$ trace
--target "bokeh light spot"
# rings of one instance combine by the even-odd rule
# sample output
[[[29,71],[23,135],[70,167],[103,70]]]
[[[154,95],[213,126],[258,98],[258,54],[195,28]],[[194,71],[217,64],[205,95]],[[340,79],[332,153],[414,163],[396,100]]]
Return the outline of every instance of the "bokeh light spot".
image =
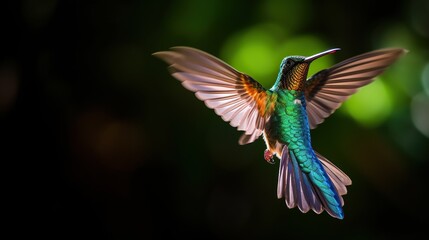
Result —
[[[374,127],[380,124],[390,115],[393,108],[393,99],[386,85],[379,79],[361,89],[356,93],[349,98],[345,103],[343,109],[346,113],[360,124],[366,127]]]
[[[419,82],[421,71],[425,63],[424,49],[422,49],[413,37],[413,33],[408,29],[401,25],[392,25],[383,30],[378,36],[377,41],[380,48],[385,47],[403,47],[410,51],[403,57],[399,59],[383,74],[387,79],[391,79],[392,83],[396,85],[410,97],[411,97],[420,92],[421,88],[420,82]],[[398,96],[405,95],[399,93]]]
[[[274,83],[276,73],[277,73],[280,60],[274,57],[277,44],[276,40],[271,32],[276,30],[274,26],[260,25],[262,26],[257,26],[231,37],[225,44],[222,50],[222,58],[239,71],[244,72],[250,75],[266,87]]]

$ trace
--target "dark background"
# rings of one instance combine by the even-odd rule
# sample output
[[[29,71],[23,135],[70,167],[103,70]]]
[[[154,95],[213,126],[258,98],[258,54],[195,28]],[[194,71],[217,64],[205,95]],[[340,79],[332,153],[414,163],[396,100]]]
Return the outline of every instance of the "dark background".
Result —
[[[213,239],[248,238],[285,239],[325,237],[333,236],[349,239],[412,237],[425,232],[427,224],[428,169],[429,53],[429,3],[423,0],[391,2],[373,1],[334,2],[314,1],[199,1],[195,0],[159,1],[84,1],[4,1],[0,7],[1,24],[0,75],[0,127],[3,190],[6,227],[14,236],[40,236],[56,239],[90,237],[101,239],[150,239],[166,237],[184,237]],[[302,213],[297,209],[288,209],[283,201],[276,198],[278,165],[269,165],[263,159],[264,144],[262,140],[242,147],[237,144],[240,133],[223,121],[168,74],[165,64],[150,54],[177,45],[185,45],[199,48],[223,59],[248,74],[267,78],[258,78],[267,88],[273,83],[281,58],[289,54],[306,55],[332,47],[342,47],[342,51],[330,57],[330,64],[372,49],[395,46],[406,48],[411,51],[384,74],[383,84],[389,88],[390,109],[383,119],[364,122],[349,113],[368,114],[365,110],[353,110],[352,106],[337,112],[312,132],[313,146],[350,176],[353,182],[344,198],[345,220],[337,220],[326,214]],[[273,60],[272,71],[240,67],[240,50],[257,64]],[[276,53],[276,59],[269,59],[251,51],[254,42]],[[364,95],[370,105],[379,101],[379,95]]]

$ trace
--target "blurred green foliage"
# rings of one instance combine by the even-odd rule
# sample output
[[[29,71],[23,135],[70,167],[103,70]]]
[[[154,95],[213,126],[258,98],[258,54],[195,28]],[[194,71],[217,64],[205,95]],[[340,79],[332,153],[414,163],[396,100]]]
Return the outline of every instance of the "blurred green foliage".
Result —
[[[411,237],[423,233],[429,209],[423,204],[429,193],[425,177],[429,168],[429,44],[428,0],[385,2],[369,1],[284,1],[278,0],[256,1],[213,1],[179,0],[157,1],[135,0],[121,1],[23,0],[1,4],[3,37],[0,66],[0,102],[2,157],[8,176],[12,199],[10,224],[34,235],[39,233],[61,239],[71,236],[122,239],[176,237],[193,237],[213,239],[245,238],[260,239],[338,237],[348,239]],[[278,165],[268,165],[263,159],[264,144],[262,140],[243,147],[237,144],[240,133],[223,121],[168,74],[164,63],[150,55],[178,44],[198,48],[219,57],[237,69],[252,76],[268,88],[274,83],[282,58],[289,55],[309,55],[334,47],[341,47],[342,51],[319,59],[311,65],[310,74],[360,53],[386,47],[403,47],[410,51],[374,82],[357,93],[312,133],[313,147],[346,172],[354,180],[345,198],[345,220],[339,221],[325,214],[302,213],[295,209],[288,209],[282,200],[276,199]]]

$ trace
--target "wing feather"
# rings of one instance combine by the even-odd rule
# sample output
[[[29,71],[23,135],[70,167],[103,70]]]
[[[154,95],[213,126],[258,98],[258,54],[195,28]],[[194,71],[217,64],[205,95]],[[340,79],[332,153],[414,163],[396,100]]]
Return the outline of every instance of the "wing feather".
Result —
[[[301,212],[305,213],[311,210],[319,214],[324,210],[333,216],[336,216],[329,206],[333,200],[332,196],[324,196],[319,188],[312,184],[308,175],[301,171],[299,165],[293,152],[288,150],[288,146],[284,145],[282,151],[278,177],[277,196],[279,199],[284,197],[286,205],[290,208],[298,207]],[[345,173],[324,157],[315,151],[316,156],[321,162],[323,167],[339,195],[341,205],[344,205],[343,195],[347,194],[347,186],[351,185],[351,180]]]
[[[407,52],[406,49],[394,48],[373,51],[356,56],[343,61],[335,65],[328,69],[322,70],[311,77],[307,80],[305,93],[307,104],[307,113],[309,117],[309,124],[312,129],[321,123],[337,109],[341,106],[341,104],[360,88],[372,82],[376,76],[380,74],[389,66],[393,63],[401,56]]]
[[[253,142],[262,134],[267,118],[266,106],[267,92],[259,83],[249,76],[236,70],[221,60],[211,55],[200,50],[188,47],[174,47],[169,51],[158,52],[153,54],[169,64],[169,69],[173,77],[181,81],[182,85],[187,89],[195,93],[196,97],[205,103],[207,107],[214,109],[215,113],[231,125],[244,133],[238,143],[245,144]]]
[[[316,187],[314,187],[306,174],[302,172],[294,155],[290,153],[286,145],[283,147],[279,170],[277,192],[277,198],[285,198],[285,202],[288,208],[298,207],[299,210],[304,213],[308,212],[310,209],[319,215],[324,209],[323,204],[327,205],[321,197]]]

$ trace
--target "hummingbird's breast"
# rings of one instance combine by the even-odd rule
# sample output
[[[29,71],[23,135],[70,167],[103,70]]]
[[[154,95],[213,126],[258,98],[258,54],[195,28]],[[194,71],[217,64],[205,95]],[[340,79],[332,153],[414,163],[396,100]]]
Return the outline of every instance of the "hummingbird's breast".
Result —
[[[310,131],[308,122],[304,92],[292,90],[279,90],[277,94],[278,94],[276,106],[272,115],[266,124],[264,137],[270,150],[277,153],[278,156],[281,156],[281,145],[287,145],[290,150],[306,150],[311,149]]]

